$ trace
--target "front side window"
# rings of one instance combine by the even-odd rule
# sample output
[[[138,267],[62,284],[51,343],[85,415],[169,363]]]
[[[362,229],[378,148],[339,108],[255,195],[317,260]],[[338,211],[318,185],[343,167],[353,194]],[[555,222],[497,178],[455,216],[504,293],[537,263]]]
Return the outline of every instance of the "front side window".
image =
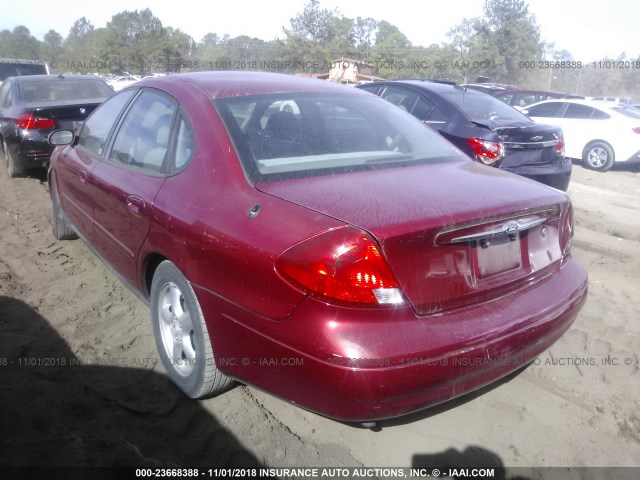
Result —
[[[390,167],[411,164],[467,160],[464,156],[439,135],[411,116],[403,114],[398,108],[373,96],[356,94],[333,93],[329,94],[294,93],[235,97],[213,100],[222,117],[242,163],[250,179],[256,182],[314,175],[323,175],[358,170]]]
[[[125,107],[135,92],[133,91],[127,91],[116,95],[109,99],[94,111],[84,124],[83,128],[79,135],[78,145],[83,147],[99,155],[102,155],[107,139],[112,128],[124,107]]]
[[[163,170],[169,149],[169,145],[174,114],[176,108],[174,102],[162,95],[148,91],[143,91],[135,100],[133,104],[126,114],[117,133],[109,156],[111,160],[157,173]]]

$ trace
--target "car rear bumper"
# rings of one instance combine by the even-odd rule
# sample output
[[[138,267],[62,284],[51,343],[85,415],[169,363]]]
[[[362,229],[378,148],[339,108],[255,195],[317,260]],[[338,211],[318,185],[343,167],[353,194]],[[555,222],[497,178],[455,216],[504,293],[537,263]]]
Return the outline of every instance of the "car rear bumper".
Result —
[[[484,386],[527,364],[556,341],[570,326],[587,297],[587,274],[576,260],[570,258],[563,266],[545,279],[509,295],[492,301],[431,316],[417,317],[411,307],[367,309],[341,308],[307,298],[288,320],[278,322],[262,318],[227,303],[208,291],[195,287],[210,332],[218,368],[229,375],[270,392],[302,407],[332,418],[348,421],[378,420],[410,413],[454,398]]]
[[[562,191],[567,191],[570,181],[572,170],[572,164],[571,159],[567,158],[558,164],[534,166],[521,166],[501,167],[501,169],[532,179]]]
[[[6,139],[7,146],[17,167],[21,170],[44,167],[49,164],[51,155],[54,147],[48,144],[47,140],[38,132],[30,132],[20,137],[11,137]]]

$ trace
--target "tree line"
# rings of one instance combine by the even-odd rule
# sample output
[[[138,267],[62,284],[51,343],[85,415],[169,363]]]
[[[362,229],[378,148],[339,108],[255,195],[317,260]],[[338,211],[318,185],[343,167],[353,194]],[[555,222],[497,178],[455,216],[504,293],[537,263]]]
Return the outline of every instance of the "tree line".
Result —
[[[559,51],[541,40],[539,28],[525,0],[485,0],[482,17],[464,19],[449,30],[447,42],[425,46],[413,45],[397,27],[386,21],[368,17],[346,18],[339,10],[322,8],[319,0],[309,0],[302,10],[283,27],[283,38],[267,41],[246,35],[235,37],[210,32],[197,42],[187,33],[163,24],[149,9],[119,12],[103,28],[97,28],[84,17],[75,21],[66,37],[52,29],[39,41],[23,26],[0,32],[0,57],[46,60],[55,72],[114,74],[166,73],[199,70],[253,70],[292,73],[326,73],[334,59],[350,58],[369,68],[373,75],[388,79],[443,79],[463,83],[486,77],[491,82],[593,95],[640,96],[640,58],[628,58],[623,54],[616,58],[587,63],[575,60],[567,50]]]

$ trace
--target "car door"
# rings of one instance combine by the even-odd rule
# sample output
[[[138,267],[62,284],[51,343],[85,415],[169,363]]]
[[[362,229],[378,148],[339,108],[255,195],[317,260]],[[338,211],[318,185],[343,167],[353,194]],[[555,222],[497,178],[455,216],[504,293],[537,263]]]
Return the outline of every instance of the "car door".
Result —
[[[582,158],[582,153],[587,144],[594,140],[599,139],[612,143],[612,137],[615,136],[615,132],[610,132],[608,126],[610,122],[606,121],[611,117],[606,113],[589,106],[575,103],[569,103],[563,114],[561,121],[561,126],[565,135],[566,155],[572,158]]]
[[[177,105],[174,100],[154,90],[144,89],[134,100],[119,123],[106,158],[95,166],[89,188],[94,201],[93,217],[95,233],[94,246],[104,260],[129,284],[135,285],[137,256],[150,228],[151,207],[166,175],[170,144]]]
[[[93,208],[94,200],[88,187],[93,170],[103,157],[106,151],[108,140],[113,128],[124,109],[134,95],[135,91],[127,91],[112,97],[95,110],[87,120],[78,136],[75,148],[69,146],[65,147],[58,157],[55,172],[58,191],[63,210],[78,232],[83,238],[91,243],[94,237],[93,226]]]

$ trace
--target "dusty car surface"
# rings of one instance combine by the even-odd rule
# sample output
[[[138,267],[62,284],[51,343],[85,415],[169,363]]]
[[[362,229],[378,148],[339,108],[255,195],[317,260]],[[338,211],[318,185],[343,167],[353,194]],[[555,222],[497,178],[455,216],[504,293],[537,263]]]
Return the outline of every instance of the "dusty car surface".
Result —
[[[260,387],[288,401],[338,420],[363,421],[394,417],[451,399],[487,384],[527,364],[567,331],[587,297],[587,275],[570,253],[574,218],[569,196],[539,183],[474,162],[415,118],[379,98],[345,86],[278,74],[207,72],[146,79],[112,97],[94,112],[77,135],[65,130],[53,133],[50,142],[60,145],[53,154],[49,174],[57,238],[81,237],[150,308],[159,353],[169,377],[191,398],[222,392],[234,379]]]

